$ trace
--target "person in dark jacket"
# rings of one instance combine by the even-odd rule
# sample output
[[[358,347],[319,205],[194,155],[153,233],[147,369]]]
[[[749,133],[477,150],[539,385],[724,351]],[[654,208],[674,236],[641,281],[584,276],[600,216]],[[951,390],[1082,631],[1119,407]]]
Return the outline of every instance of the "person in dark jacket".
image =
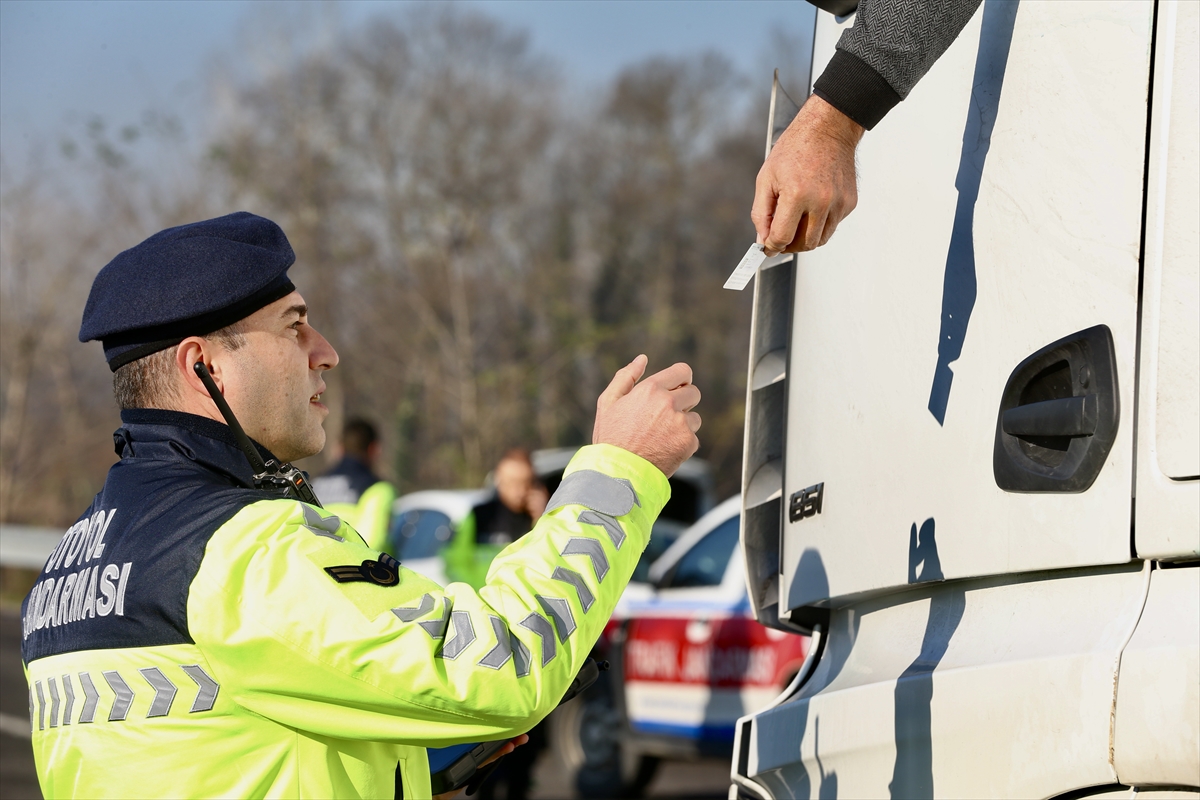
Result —
[[[397,493],[394,487],[374,473],[381,450],[378,434],[374,426],[365,419],[354,417],[344,425],[342,440],[342,459],[324,475],[313,480],[313,488],[326,507],[350,523],[373,549],[386,550],[391,518],[391,509]]]
[[[548,496],[545,488],[538,480],[529,451],[516,446],[506,451],[497,463],[493,476],[496,493],[494,497],[474,507],[472,511],[457,527],[453,541],[442,553],[448,579],[480,587],[485,583],[489,566],[499,551],[531,530],[545,509]]]
[[[360,417],[353,417],[344,425],[341,443],[342,457],[335,466],[313,481],[314,490],[324,502],[356,504],[367,489],[382,480],[374,471],[381,449],[377,430],[369,421]]]

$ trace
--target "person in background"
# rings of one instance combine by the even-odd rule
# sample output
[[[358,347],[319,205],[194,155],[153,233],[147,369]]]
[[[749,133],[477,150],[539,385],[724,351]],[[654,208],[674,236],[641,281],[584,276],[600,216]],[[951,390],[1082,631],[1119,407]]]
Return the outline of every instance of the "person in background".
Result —
[[[328,510],[349,522],[362,536],[370,548],[384,551],[391,518],[391,508],[396,495],[395,488],[376,474],[374,470],[381,454],[381,446],[376,428],[368,420],[354,416],[344,425],[341,444],[342,457],[333,468],[312,482],[315,493]]]
[[[452,543],[444,552],[447,578],[451,581],[461,581],[477,588],[483,585],[492,559],[505,547],[531,530],[545,509],[549,497],[545,487],[538,481],[529,450],[513,446],[502,455],[493,472],[493,481],[496,491],[495,497],[477,506],[459,525]]]

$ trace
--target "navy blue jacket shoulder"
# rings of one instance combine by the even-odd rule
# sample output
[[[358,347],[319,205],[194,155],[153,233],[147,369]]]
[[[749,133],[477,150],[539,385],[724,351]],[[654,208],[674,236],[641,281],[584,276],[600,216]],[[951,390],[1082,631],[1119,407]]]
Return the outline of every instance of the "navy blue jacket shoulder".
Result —
[[[252,471],[226,425],[186,413],[157,410],[122,411],[123,426],[113,434],[119,460],[109,471],[103,489],[59,543],[22,606],[22,658],[26,664],[43,657],[73,651],[192,643],[187,620],[188,593],[212,534],[246,505],[269,497],[254,488]]]

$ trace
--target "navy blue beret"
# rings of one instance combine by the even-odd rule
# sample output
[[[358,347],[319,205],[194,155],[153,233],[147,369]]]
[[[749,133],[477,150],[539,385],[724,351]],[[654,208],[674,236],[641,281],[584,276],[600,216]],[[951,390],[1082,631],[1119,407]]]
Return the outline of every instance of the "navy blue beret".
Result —
[[[101,339],[108,364],[114,372],[124,364],[175,345],[188,336],[201,336],[232,324],[295,290],[286,273],[296,257],[282,229],[274,222],[244,211],[226,216],[167,229],[116,256],[96,276],[85,308],[79,335],[80,342]]]

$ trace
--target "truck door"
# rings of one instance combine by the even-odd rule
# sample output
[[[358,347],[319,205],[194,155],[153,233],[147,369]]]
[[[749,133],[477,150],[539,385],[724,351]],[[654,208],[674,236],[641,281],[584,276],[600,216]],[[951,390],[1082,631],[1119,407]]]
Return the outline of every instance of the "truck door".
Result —
[[[859,151],[859,205],[827,246],[759,273],[748,407],[744,540],[752,599],[764,622],[840,598],[917,582],[1127,562],[1131,553],[1135,363],[1153,4],[1079,4],[987,2],[956,42],[906,100],[864,138]],[[845,22],[819,14],[812,75],[820,75]]]

